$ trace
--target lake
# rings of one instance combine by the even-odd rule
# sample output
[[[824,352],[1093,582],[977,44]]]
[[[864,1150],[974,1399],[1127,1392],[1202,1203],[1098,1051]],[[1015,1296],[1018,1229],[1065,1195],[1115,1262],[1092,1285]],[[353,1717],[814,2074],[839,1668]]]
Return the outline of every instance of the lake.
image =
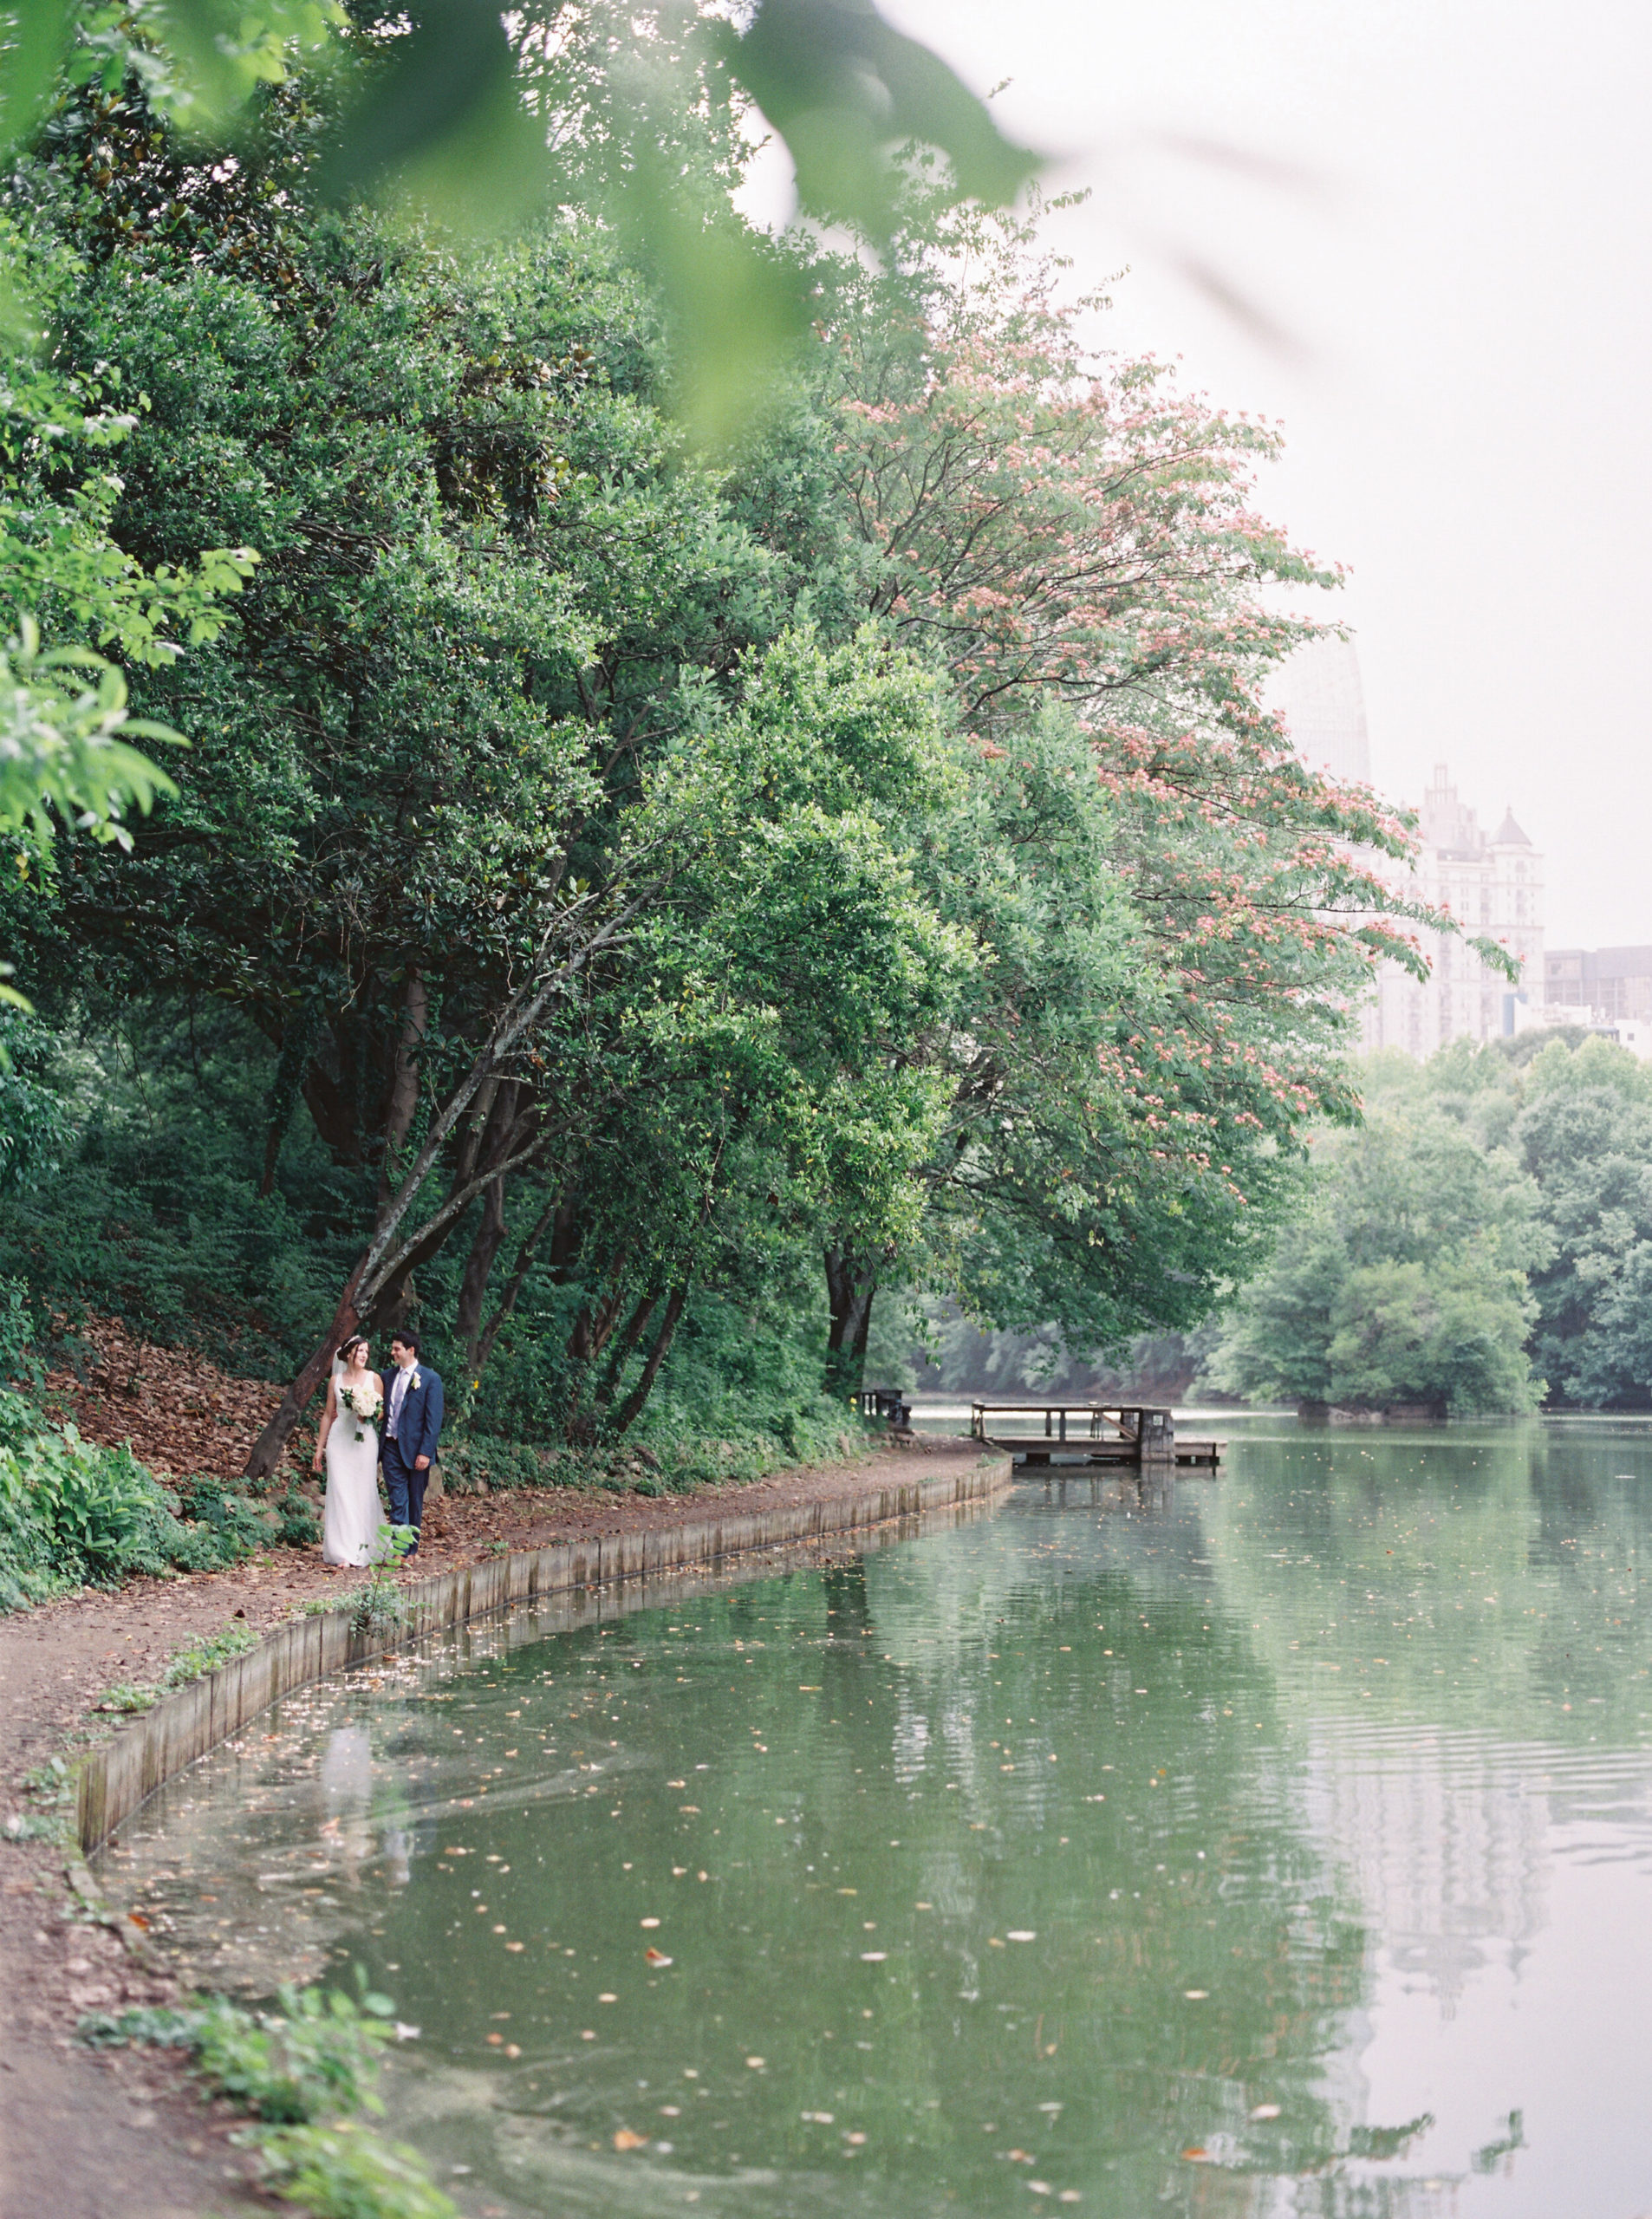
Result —
[[[790,1559],[746,1578],[613,1591],[491,1626],[288,1702],[146,1806],[105,1864],[205,1984],[264,1994],[283,1976],[367,1977],[412,2028],[386,2075],[391,2131],[420,2147],[466,2214],[908,2219],[1067,2208],[1102,2219],[1188,2214],[1628,2219],[1652,2209],[1652,1640],[1638,1585],[1652,1532],[1652,1428],[1624,1420],[1318,1433],[1259,1416],[1221,1422],[1231,1445],[1221,1476],[1022,1484],[986,1514],[862,1554]]]

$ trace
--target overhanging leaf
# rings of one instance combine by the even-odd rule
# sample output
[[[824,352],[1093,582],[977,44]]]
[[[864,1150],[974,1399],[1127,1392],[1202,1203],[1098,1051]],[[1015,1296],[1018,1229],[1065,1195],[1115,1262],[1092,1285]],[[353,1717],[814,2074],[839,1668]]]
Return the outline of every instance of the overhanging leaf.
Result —
[[[1001,134],[985,105],[933,52],[891,27],[867,0],[764,0],[745,34],[723,33],[732,71],[785,141],[794,160],[800,203],[808,212],[857,224],[881,243],[894,228],[897,178],[893,151],[912,140],[939,148],[948,157],[959,193],[995,205],[1011,199],[1038,170],[1038,158]]]

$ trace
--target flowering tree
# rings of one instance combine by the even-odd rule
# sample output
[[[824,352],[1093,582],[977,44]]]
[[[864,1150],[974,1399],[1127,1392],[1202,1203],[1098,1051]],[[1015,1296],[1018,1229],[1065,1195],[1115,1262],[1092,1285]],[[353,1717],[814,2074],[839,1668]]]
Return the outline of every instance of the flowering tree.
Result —
[[[858,595],[904,641],[943,667],[983,771],[977,861],[953,855],[940,882],[996,955],[951,1051],[958,1067],[951,1145],[930,1174],[938,1195],[966,1206],[973,1232],[948,1220],[940,1268],[998,1324],[1032,1324],[1055,1313],[1095,1340],[1194,1317],[1249,1253],[1285,1193],[1306,1123],[1356,1114],[1340,1049],[1374,965],[1386,955],[1421,969],[1414,927],[1452,927],[1441,914],[1396,899],[1379,866],[1409,853],[1410,825],[1366,791],[1340,787],[1302,764],[1260,696],[1269,670],[1319,628],[1285,609],[1283,589],[1329,589],[1339,575],[1298,551],[1256,508],[1255,473],[1279,451],[1273,426],[1214,410],[1160,362],[1095,358],[1081,336],[1096,300],[1063,306],[1031,223],[927,211],[919,204],[895,277],[847,271],[824,318],[833,433],[818,464],[846,520]],[[860,1344],[879,1260],[828,1244],[836,1346]],[[1098,960],[1078,979],[1063,937],[1080,927]],[[1041,902],[1040,879],[1063,881],[1063,901]]]

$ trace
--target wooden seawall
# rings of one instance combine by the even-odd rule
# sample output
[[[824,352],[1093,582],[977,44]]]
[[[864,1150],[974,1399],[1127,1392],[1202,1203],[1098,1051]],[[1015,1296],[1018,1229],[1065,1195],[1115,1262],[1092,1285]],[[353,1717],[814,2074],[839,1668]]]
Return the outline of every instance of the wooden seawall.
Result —
[[[971,1471],[945,1478],[902,1481],[856,1495],[745,1516],[730,1516],[518,1552],[423,1581],[404,1591],[408,1615],[392,1639],[354,1630],[349,1607],[289,1622],[265,1637],[257,1647],[176,1692],[86,1756],[79,1773],[77,1835],[82,1853],[91,1855],[155,1791],[289,1692],[478,1617],[544,1597],[716,1565],[730,1558],[841,1535],[963,1506],[985,1504],[1010,1482],[1008,1459],[990,1455]]]

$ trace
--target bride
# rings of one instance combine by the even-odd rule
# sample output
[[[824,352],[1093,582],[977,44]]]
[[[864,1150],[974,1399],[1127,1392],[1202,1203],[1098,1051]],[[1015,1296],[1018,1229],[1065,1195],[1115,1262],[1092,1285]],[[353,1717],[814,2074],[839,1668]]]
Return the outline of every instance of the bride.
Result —
[[[364,1336],[354,1335],[339,1347],[312,1466],[318,1474],[325,1467],[327,1480],[323,1519],[322,1553],[325,1565],[363,1566],[376,1561],[382,1552],[380,1538],[386,1527],[378,1493],[379,1429],[384,1402],[382,1377],[368,1367],[369,1346]]]

